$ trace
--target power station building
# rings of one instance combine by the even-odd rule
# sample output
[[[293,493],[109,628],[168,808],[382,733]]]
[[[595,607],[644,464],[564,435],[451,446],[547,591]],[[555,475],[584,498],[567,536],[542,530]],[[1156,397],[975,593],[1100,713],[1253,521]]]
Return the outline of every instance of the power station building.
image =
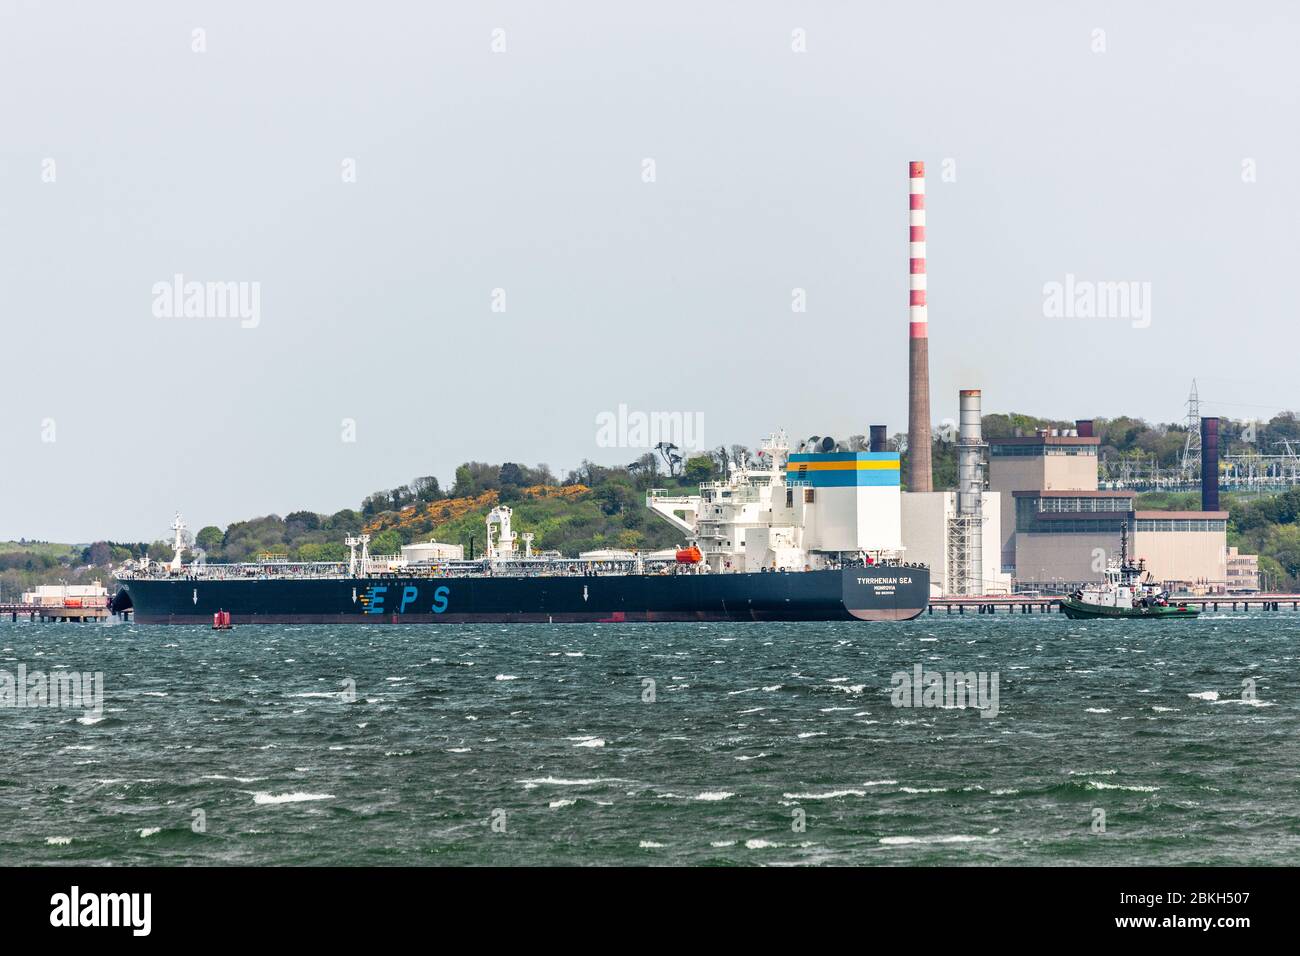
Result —
[[[1009,573],[1017,569],[1015,534],[1018,514],[1011,498],[1016,492],[1063,491],[1095,492],[1098,488],[1098,453],[1100,440],[1090,434],[1080,435],[1076,429],[1064,434],[1042,430],[1035,436],[1002,438],[989,441],[989,490],[1007,496],[1000,523],[1001,569]]]
[[[1038,431],[1037,435],[982,441],[979,390],[961,391],[957,491],[933,491],[929,395],[926,202],[924,162],[909,163],[909,328],[907,489],[901,496],[901,538],[909,559],[930,565],[932,592],[947,595],[1006,593],[1014,582],[1020,589],[1069,590],[1101,579],[1109,561],[1119,557],[1122,531],[1127,530],[1131,558],[1144,560],[1151,573],[1172,590],[1226,591],[1230,583],[1246,588],[1257,573],[1244,555],[1229,555],[1226,543],[1227,512],[1218,509],[1218,419],[1201,418],[1202,511],[1137,511],[1134,491],[1099,491],[1098,472],[1100,442],[1089,419],[1078,421],[1073,429]],[[811,503],[819,494],[836,496],[834,518],[818,511],[812,531],[834,549],[851,548],[862,532],[862,516],[874,515],[875,501],[863,497],[861,470],[880,466],[864,461],[791,457],[794,486]],[[821,469],[839,469],[854,477],[826,474]],[[984,450],[988,450],[988,482],[984,482]],[[786,509],[797,510],[802,501],[791,499]],[[881,451],[873,428],[873,450]]]
[[[1212,471],[1213,494],[1204,495],[1209,506],[1200,511],[1164,511],[1136,510],[1133,490],[1098,490],[1097,456],[1100,440],[1092,435],[1091,421],[1080,421],[1076,429],[1040,432],[1034,436],[990,440],[989,490],[1002,494],[1001,529],[1001,570],[1013,574],[1018,588],[1062,591],[1100,580],[1108,561],[1119,556],[1123,527],[1128,527],[1130,557],[1143,560],[1156,579],[1175,591],[1223,591],[1228,584],[1227,512],[1217,509],[1217,462]]]

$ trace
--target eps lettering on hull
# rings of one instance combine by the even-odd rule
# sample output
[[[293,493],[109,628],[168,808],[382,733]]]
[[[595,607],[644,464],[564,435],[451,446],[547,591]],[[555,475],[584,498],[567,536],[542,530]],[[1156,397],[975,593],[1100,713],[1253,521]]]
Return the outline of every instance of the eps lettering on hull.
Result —
[[[410,609],[419,612],[425,610],[418,605],[420,589],[414,585],[406,585],[392,588],[394,595],[389,595],[389,585],[370,586],[360,600],[366,614],[405,613]],[[428,610],[433,613],[440,614],[447,610],[449,603],[449,586],[439,586],[433,590],[433,601]]]

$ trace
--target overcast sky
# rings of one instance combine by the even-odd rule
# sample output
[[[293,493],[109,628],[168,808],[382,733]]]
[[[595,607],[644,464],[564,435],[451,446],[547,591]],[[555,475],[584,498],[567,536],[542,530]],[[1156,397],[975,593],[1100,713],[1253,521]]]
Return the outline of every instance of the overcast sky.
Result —
[[[702,2],[28,3],[0,0],[0,456],[0,536],[72,541],[160,538],[178,508],[193,527],[303,508],[332,512],[423,473],[445,482],[463,460],[546,462],[561,474],[584,458],[624,465],[644,449],[599,447],[596,416],[618,410],[700,413],[706,444],[755,443],[770,429],[836,436],[906,426],[908,160],[927,162],[932,402],[935,418],[955,417],[958,388],[982,387],[986,409],[1078,418],[1128,413],[1176,421],[1195,376],[1208,411],[1239,419],[1299,406],[1295,367],[1300,206],[1297,12],[1292,4]],[[183,280],[259,284],[257,317],[163,318],[156,286]],[[1133,281],[1131,316],[1050,318],[1045,285]],[[806,290],[806,312],[793,312],[794,289]]]

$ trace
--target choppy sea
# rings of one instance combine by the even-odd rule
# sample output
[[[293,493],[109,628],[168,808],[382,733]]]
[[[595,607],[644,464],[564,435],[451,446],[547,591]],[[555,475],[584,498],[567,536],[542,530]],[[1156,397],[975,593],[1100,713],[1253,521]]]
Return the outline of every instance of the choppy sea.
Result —
[[[0,706],[0,859],[5,864],[732,864],[737,865],[1270,864],[1293,863],[1300,846],[1300,614],[1251,612],[1180,622],[1071,622],[1057,615],[928,616],[906,624],[243,626],[222,634],[205,627],[0,623],[0,694],[5,674],[103,673],[103,711],[47,706]],[[913,675],[918,664],[924,673],[977,672],[997,691],[996,715],[939,695],[938,706],[896,706],[895,674]]]

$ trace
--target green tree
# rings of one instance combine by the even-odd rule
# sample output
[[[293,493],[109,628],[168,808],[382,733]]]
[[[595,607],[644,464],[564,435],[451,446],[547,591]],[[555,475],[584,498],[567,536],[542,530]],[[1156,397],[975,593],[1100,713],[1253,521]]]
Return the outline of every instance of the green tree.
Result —
[[[518,464],[511,462],[506,462],[501,465],[499,472],[499,481],[502,486],[508,485],[521,486],[525,484],[525,476],[524,471]]]
[[[343,509],[330,516],[324,523],[324,529],[330,532],[336,537],[359,533],[363,523],[362,515],[352,509]]]
[[[304,510],[289,513],[284,520],[290,529],[290,534],[295,536],[304,532],[315,531],[321,527],[321,516],[313,512]]]
[[[378,555],[391,555],[399,553],[403,542],[397,531],[393,529],[388,529],[374,536],[370,542],[369,547],[370,553]]]
[[[717,463],[711,455],[706,454],[692,457],[685,462],[683,476],[688,482],[696,484],[711,480],[716,473]]]
[[[169,562],[173,558],[174,554],[173,550],[170,544],[161,540],[157,540],[148,546],[148,556],[151,561]]]
[[[437,478],[433,476],[423,476],[413,479],[411,486],[417,499],[423,503],[429,503],[440,499],[444,497]]]
[[[471,497],[475,492],[473,476],[467,464],[463,464],[455,469],[454,481],[450,496],[454,498]]]
[[[607,482],[596,490],[594,496],[600,504],[602,513],[608,516],[613,516],[622,514],[641,504],[641,497],[629,486],[615,482]]]
[[[195,538],[196,545],[209,555],[214,555],[219,552],[223,544],[224,532],[217,526],[204,526],[197,534]]]
[[[348,550],[346,546],[340,543],[323,543],[309,542],[301,545],[297,548],[296,555],[298,560],[313,562],[334,562],[346,560],[348,556]]]

